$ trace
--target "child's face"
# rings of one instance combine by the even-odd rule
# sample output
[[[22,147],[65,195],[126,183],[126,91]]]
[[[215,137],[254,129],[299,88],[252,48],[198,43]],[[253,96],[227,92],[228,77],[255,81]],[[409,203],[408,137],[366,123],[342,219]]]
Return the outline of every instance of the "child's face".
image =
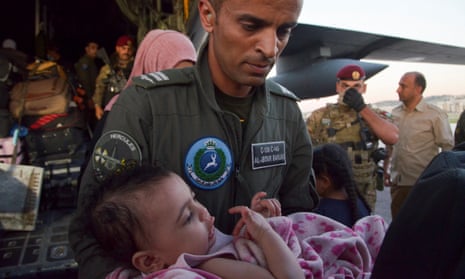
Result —
[[[149,201],[143,210],[148,232],[151,232],[150,238],[151,240],[150,249],[155,249],[164,257],[165,263],[169,265],[174,263],[181,253],[187,253],[201,255],[206,254],[215,241],[214,217],[209,214],[205,207],[196,201],[191,190],[179,176],[172,175],[161,181],[161,185],[157,185],[148,197]]]

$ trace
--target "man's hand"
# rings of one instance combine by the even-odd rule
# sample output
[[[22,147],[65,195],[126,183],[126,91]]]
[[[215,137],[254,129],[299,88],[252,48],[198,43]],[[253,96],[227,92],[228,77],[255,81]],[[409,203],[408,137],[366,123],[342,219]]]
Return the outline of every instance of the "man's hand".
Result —
[[[95,107],[95,115],[98,120],[100,120],[102,117],[104,113],[104,111],[101,106],[96,104]]]
[[[250,208],[254,211],[259,213],[266,218],[271,217],[277,216],[281,216],[281,207],[280,202],[276,199],[273,198],[269,199],[265,199],[265,198],[267,194],[266,192],[259,192],[254,195],[254,196],[251,201],[251,203]]]
[[[390,174],[385,171],[384,172],[383,176],[384,186],[389,187],[393,185],[392,183]]]
[[[352,88],[349,88],[345,93],[343,98],[343,102],[358,112],[359,112],[364,109],[366,105],[362,96],[358,91]]]

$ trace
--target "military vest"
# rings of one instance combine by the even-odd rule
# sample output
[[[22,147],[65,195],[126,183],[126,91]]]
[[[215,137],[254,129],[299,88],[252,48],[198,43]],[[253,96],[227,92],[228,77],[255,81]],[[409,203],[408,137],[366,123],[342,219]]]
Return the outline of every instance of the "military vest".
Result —
[[[318,114],[314,119],[319,123],[313,123],[314,127],[311,135],[313,144],[318,145],[328,143],[335,143],[344,147],[347,151],[352,163],[355,179],[358,185],[375,183],[376,165],[371,156],[374,150],[378,149],[378,139],[369,128],[362,118],[358,114],[356,111],[345,105],[329,104],[324,109],[314,112]]]

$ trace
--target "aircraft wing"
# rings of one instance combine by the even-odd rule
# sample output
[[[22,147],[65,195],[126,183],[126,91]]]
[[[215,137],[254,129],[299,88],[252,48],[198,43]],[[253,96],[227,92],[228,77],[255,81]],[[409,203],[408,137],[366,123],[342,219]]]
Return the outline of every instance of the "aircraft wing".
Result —
[[[366,75],[366,79],[368,79],[389,66],[384,64],[372,63],[351,59],[340,59],[330,59],[322,61],[318,61],[310,63],[300,68],[285,71],[277,72],[277,75],[271,78],[273,80],[281,84],[294,93],[301,99],[308,99],[325,97],[337,94],[336,93],[336,75],[340,68],[349,64],[357,64],[365,70]]]
[[[335,76],[340,67],[349,63],[357,64],[363,67],[367,73],[368,79],[389,65],[363,62],[359,59],[433,63],[465,65],[465,48],[394,37],[348,30],[305,24],[299,24],[293,31],[287,46],[276,63],[276,76],[271,78],[280,83],[292,91],[302,99],[330,96],[335,94]]]

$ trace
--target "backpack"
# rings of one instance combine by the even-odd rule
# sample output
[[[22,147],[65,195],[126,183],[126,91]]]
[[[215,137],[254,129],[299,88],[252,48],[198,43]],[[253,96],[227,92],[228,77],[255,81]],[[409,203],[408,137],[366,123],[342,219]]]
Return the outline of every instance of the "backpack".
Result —
[[[44,61],[39,60],[27,66],[29,72],[26,81],[16,83],[11,90],[10,95],[9,109],[14,118],[18,119],[23,115],[42,115],[58,113],[66,113],[68,109],[71,98],[71,89],[68,82],[67,77],[62,67],[55,62],[51,61]]]

